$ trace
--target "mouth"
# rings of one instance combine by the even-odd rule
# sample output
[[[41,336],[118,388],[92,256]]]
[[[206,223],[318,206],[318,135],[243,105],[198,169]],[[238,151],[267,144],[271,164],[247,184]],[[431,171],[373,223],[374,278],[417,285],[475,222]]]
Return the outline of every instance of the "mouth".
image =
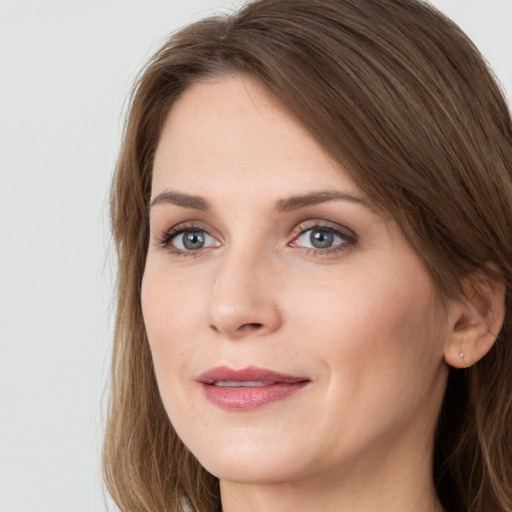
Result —
[[[289,375],[275,372],[264,368],[250,367],[239,370],[234,370],[228,367],[222,366],[207,371],[200,375],[197,380],[201,386],[205,396],[211,403],[223,409],[230,410],[246,411],[262,407],[268,404],[290,397],[304,388],[311,382],[309,378]]]
[[[272,385],[277,383],[273,381],[216,381],[211,384],[215,386],[226,387],[259,387]]]

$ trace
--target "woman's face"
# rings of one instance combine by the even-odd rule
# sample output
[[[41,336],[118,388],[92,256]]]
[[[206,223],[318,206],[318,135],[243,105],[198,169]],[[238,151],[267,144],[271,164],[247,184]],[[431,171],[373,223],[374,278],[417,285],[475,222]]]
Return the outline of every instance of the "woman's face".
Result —
[[[210,472],[224,480],[254,483],[290,482],[334,475],[388,471],[408,458],[428,458],[447,373],[442,351],[452,331],[449,315],[443,311],[432,280],[394,222],[372,205],[345,172],[286,110],[274,95],[247,78],[228,77],[191,86],[174,105],[166,121],[155,157],[150,216],[150,241],[142,288],[142,307],[160,393],[171,422],[184,443]]]

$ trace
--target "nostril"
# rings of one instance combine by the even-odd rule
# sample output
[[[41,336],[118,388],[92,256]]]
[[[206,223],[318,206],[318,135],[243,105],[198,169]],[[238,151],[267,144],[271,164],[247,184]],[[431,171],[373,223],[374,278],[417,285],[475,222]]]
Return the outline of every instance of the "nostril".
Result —
[[[263,325],[262,323],[249,323],[242,325],[240,328],[240,330],[255,330],[259,329],[264,326]]]
[[[238,334],[247,333],[254,331],[260,331],[264,327],[264,323],[245,323],[236,328],[232,332],[233,334],[238,333]],[[223,329],[219,329],[219,327],[214,324],[210,324],[210,328],[219,333],[224,332]]]

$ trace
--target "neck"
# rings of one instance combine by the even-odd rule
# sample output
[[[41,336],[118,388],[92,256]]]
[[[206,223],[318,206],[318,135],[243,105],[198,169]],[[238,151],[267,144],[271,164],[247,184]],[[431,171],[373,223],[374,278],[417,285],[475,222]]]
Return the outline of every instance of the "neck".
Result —
[[[418,452],[393,450],[390,455],[375,452],[366,460],[353,461],[345,466],[350,469],[324,474],[315,473],[300,480],[267,484],[255,483],[240,483],[221,481],[222,512],[261,512],[271,510],[275,512],[309,512],[314,509],[324,512],[398,512],[442,512],[442,508],[438,500],[432,480],[431,445]]]

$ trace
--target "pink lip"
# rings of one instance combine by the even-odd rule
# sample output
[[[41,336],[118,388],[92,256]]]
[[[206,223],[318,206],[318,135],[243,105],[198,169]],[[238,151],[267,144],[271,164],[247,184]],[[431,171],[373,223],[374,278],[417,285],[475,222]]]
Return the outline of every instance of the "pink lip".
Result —
[[[301,390],[311,381],[307,378],[288,375],[275,372],[267,369],[255,367],[249,367],[239,370],[235,370],[225,366],[221,366],[209,370],[200,375],[197,380],[200,384],[207,399],[218,407],[229,410],[249,410],[261,407],[272,402],[287,398]],[[260,382],[265,385],[241,385],[243,383]],[[216,382],[233,383],[227,386],[215,385]],[[239,382],[240,386],[235,385]]]

